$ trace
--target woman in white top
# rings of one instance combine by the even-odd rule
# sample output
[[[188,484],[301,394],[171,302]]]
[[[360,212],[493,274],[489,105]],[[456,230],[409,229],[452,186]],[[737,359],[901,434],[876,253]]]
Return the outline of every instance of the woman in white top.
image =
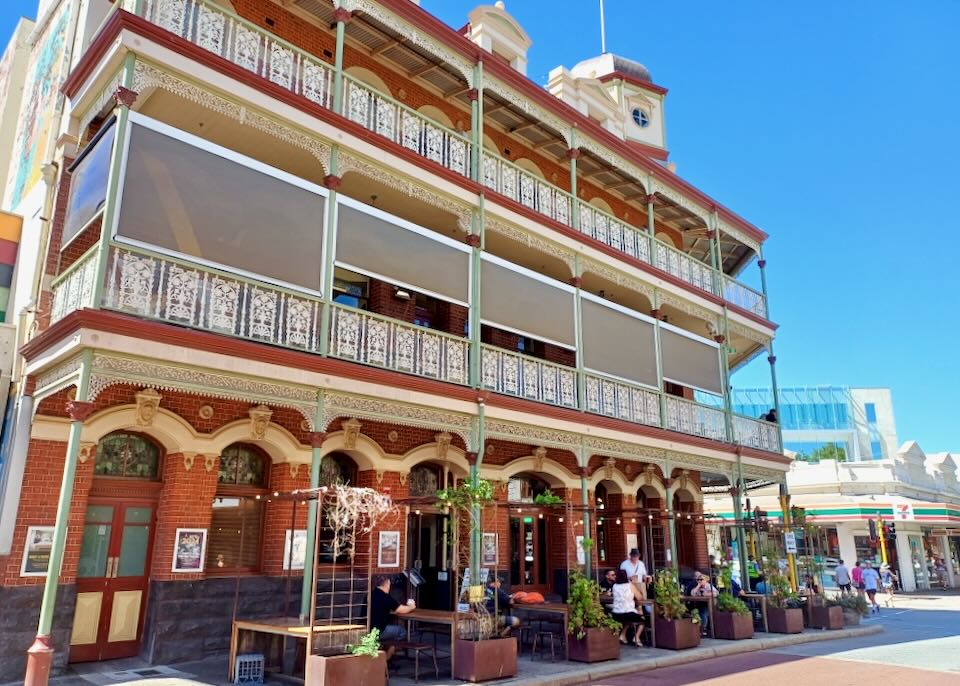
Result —
[[[635,584],[631,583],[626,571],[621,569],[617,573],[616,581],[612,588],[613,602],[611,613],[614,620],[621,624],[620,642],[624,645],[628,644],[628,630],[634,628],[633,644],[641,648],[641,636],[643,629],[643,616],[637,612],[637,603],[643,600],[643,596]]]

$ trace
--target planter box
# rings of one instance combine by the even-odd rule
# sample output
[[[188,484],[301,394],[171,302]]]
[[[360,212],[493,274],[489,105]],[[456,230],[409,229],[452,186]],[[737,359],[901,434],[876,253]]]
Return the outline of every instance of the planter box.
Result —
[[[567,636],[569,660],[590,663],[618,659],[620,654],[619,634],[603,628],[588,628],[583,639],[577,639],[574,633]]]
[[[497,638],[480,641],[457,639],[455,644],[456,662],[453,678],[467,681],[476,682],[513,677],[517,672],[517,639],[512,638]],[[344,682],[342,686],[350,682]]]
[[[812,628],[831,629],[840,629],[844,627],[843,608],[836,606],[812,606],[810,612],[810,623]]]
[[[718,611],[714,613],[714,637],[718,639],[731,640],[736,640],[753,638],[754,632],[753,619],[752,614],[743,615],[731,612],[724,612]]]
[[[860,625],[862,617],[859,611],[842,608],[843,621],[845,626],[856,626]]]
[[[360,655],[308,656],[306,664],[305,686],[341,686],[346,683],[352,686],[385,686],[387,678],[387,664],[386,655],[382,650],[376,658]]]
[[[655,619],[656,647],[674,650],[679,650],[697,647],[700,643],[700,625],[693,623],[691,619],[669,620],[658,617]]]
[[[794,634],[803,632],[804,624],[804,614],[802,609],[796,608],[783,609],[783,608],[769,607],[767,613],[769,631],[773,633]]]

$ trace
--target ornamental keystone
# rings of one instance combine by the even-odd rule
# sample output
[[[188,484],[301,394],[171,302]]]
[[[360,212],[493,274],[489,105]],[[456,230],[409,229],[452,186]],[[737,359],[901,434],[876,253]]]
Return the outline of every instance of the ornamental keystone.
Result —
[[[608,458],[604,460],[604,478],[607,480],[612,480],[614,476],[614,471],[616,464],[616,459],[612,457],[608,457]]]
[[[151,427],[158,410],[162,397],[154,388],[148,388],[135,394],[136,402],[136,415],[137,425],[141,427]]]
[[[250,436],[251,440],[263,440],[272,417],[272,410],[263,404],[249,409],[250,422]]]
[[[448,451],[452,440],[452,436],[448,431],[435,434],[437,457],[440,460],[446,461],[448,456]]]
[[[344,449],[349,450],[355,449],[362,425],[360,421],[355,418],[352,418],[342,422],[341,426],[344,434]]]
[[[546,456],[547,448],[540,446],[533,450],[534,462],[534,471],[539,472],[543,471],[544,460]]]
[[[79,447],[78,458],[79,463],[85,463],[89,458],[95,457],[97,444],[90,442],[82,442]]]

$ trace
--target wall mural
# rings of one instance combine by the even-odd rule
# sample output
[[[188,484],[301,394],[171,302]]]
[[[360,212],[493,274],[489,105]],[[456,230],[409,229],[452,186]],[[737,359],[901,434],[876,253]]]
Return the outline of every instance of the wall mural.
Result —
[[[67,28],[69,24],[71,3],[63,1],[44,29],[42,34],[33,47],[25,85],[23,104],[14,145],[14,159],[18,160],[16,171],[12,174],[7,186],[5,207],[15,209],[41,176],[41,168],[50,138],[54,134],[54,105],[67,68],[65,62]]]

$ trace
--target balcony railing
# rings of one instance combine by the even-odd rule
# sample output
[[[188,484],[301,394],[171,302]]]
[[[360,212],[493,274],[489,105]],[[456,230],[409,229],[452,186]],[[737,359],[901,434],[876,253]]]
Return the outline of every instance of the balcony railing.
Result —
[[[481,377],[483,386],[495,392],[565,407],[575,408],[577,406],[576,371],[571,368],[484,344],[481,348]]]
[[[665,395],[665,401],[666,421],[665,428],[687,434],[718,441],[728,441],[724,410],[718,409],[670,395]]]
[[[763,294],[737,281],[729,276],[723,275],[723,298],[727,301],[751,312],[765,319],[768,315],[765,298]]]
[[[420,155],[466,177],[470,176],[470,142],[468,138],[439,124],[427,117],[358,81],[344,74],[345,104],[345,116],[352,121]]]
[[[463,338],[393,319],[369,312],[335,304],[332,309],[330,341],[330,355],[336,357],[397,371],[459,384],[468,384],[469,341]]]
[[[124,0],[122,7],[256,75],[328,109],[333,109],[334,66],[207,0]],[[344,92],[343,113],[351,121],[461,175],[470,175],[471,143],[468,138],[343,73]],[[657,240],[653,256],[650,252],[649,234],[595,207],[579,204],[580,231],[619,251],[653,265],[702,291],[727,298],[730,302],[764,317],[767,309],[762,295],[724,274],[715,284],[713,267]],[[545,216],[567,226],[574,227],[575,198],[571,194],[495,154],[483,150],[481,161],[481,181],[483,185]]]
[[[653,426],[662,426],[660,400],[661,394],[655,390],[590,373],[585,373],[585,408],[587,412]]]
[[[734,436],[737,442],[743,445],[762,450],[778,453],[782,452],[779,427],[775,424],[766,421],[734,414],[732,415]]]
[[[61,319],[70,312],[92,306],[97,269],[97,246],[89,250],[52,283],[52,291],[51,324]]]
[[[322,304],[320,300],[209,268],[129,248],[113,247],[110,254],[104,298],[104,307],[148,318],[315,353],[320,350],[319,329]]]

